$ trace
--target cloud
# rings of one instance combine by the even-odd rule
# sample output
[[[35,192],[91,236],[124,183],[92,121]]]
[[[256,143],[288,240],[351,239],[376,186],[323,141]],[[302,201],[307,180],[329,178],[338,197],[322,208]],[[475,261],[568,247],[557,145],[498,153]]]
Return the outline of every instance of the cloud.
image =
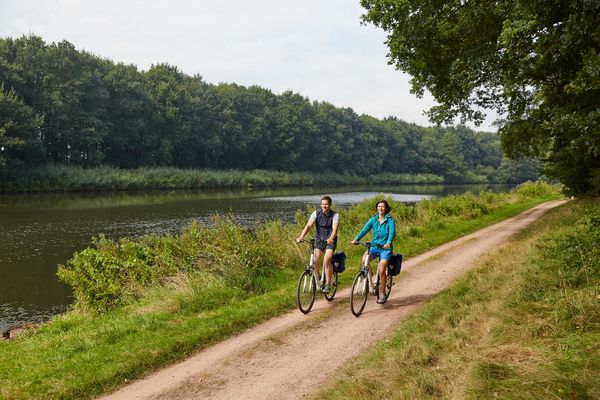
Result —
[[[164,62],[174,65],[187,74],[199,74],[210,83],[231,82],[246,86],[258,85],[279,93],[288,89],[318,101],[327,101],[339,107],[350,107],[359,113],[365,113],[380,118],[391,116],[426,126],[430,125],[422,112],[435,104],[430,95],[420,100],[409,92],[409,77],[387,65],[384,33],[375,27],[359,25],[363,10],[358,3],[345,0],[266,0],[192,1],[180,0],[160,1],[10,0],[0,0],[3,4],[0,19],[0,37],[16,37],[31,33],[41,36],[47,42],[69,41],[78,48],[117,62],[132,63],[145,70],[153,64]],[[490,129],[488,121],[483,128]]]

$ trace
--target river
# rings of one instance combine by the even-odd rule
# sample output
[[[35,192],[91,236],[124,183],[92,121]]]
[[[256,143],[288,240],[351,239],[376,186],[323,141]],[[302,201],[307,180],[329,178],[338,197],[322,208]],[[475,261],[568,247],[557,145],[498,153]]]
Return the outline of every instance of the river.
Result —
[[[474,185],[461,186],[435,185],[404,185],[389,187],[348,187],[316,188],[250,189],[221,191],[174,191],[25,195],[1,195],[0,201],[0,332],[20,322],[39,322],[65,311],[72,300],[71,289],[56,278],[57,266],[71,258],[73,253],[89,246],[93,237],[103,234],[110,238],[139,237],[145,234],[176,234],[196,220],[206,223],[213,214],[231,214],[240,224],[248,226],[257,221],[273,219],[292,221],[296,211],[316,208],[322,195],[329,194],[334,200],[333,208],[343,208],[379,193],[390,194],[396,201],[415,202],[424,198],[468,191],[478,192],[489,187]],[[510,185],[491,188],[500,191],[510,190]]]

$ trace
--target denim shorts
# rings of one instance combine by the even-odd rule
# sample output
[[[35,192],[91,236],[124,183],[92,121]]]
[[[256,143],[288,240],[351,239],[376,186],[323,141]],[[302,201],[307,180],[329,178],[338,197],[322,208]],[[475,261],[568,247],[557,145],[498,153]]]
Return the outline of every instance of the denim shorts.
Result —
[[[378,257],[379,257],[381,261],[383,259],[389,261],[390,261],[392,256],[392,248],[386,249],[375,247],[371,247],[370,250],[371,257],[374,259]]]

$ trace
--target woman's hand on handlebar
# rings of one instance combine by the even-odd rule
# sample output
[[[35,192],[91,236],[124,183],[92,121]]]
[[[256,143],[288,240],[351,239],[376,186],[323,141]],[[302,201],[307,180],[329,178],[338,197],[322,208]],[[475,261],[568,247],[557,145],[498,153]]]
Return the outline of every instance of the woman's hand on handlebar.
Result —
[[[350,243],[354,245],[356,245],[360,244],[360,242],[356,240],[352,240]]]

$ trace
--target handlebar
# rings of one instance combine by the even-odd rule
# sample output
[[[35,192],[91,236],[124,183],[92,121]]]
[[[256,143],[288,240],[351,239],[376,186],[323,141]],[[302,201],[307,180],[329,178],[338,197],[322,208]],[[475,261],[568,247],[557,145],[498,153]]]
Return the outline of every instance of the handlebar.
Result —
[[[351,244],[357,245],[361,245],[366,247],[367,249],[373,247],[379,248],[383,248],[383,246],[379,244],[374,244],[370,242],[356,242],[358,243],[353,243]]]

